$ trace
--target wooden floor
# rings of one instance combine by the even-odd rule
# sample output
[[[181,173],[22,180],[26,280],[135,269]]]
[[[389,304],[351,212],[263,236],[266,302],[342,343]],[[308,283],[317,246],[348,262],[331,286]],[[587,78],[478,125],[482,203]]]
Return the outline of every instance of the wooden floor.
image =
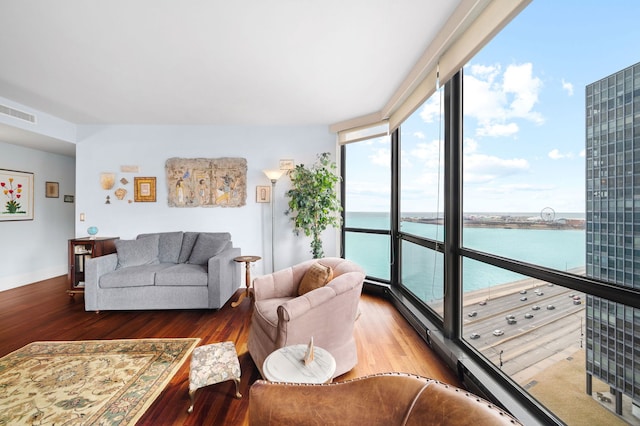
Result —
[[[0,293],[0,357],[34,341],[180,337],[200,337],[201,345],[230,340],[235,343],[241,364],[242,377],[240,390],[244,397],[240,400],[233,398],[234,386],[232,381],[197,390],[194,412],[187,415],[189,400],[187,393],[189,365],[188,360],[140,420],[137,425],[242,425],[247,423],[249,386],[260,376],[246,349],[252,304],[246,299],[238,308],[230,308],[230,302],[218,311],[199,310],[191,311],[134,311],[93,313],[84,311],[83,295],[75,296],[75,300],[66,295],[66,275]],[[359,363],[353,370],[335,379],[340,381],[379,372],[398,371],[414,373],[460,386],[455,375],[427,346],[390,303],[378,297],[364,294],[361,300],[361,315],[356,323],[355,332],[358,347]]]

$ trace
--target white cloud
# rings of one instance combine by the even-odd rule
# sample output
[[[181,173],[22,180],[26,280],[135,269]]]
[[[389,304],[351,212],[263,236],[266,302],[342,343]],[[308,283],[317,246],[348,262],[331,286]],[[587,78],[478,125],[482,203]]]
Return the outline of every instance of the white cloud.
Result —
[[[372,164],[386,167],[390,167],[391,153],[389,149],[385,148],[379,148],[374,150],[373,154],[369,156],[369,158]]]
[[[464,107],[466,115],[476,118],[478,125],[476,132],[477,136],[489,136],[493,137],[516,136],[520,129],[517,120],[525,120],[539,125],[544,122],[543,116],[535,110],[543,84],[541,79],[533,75],[533,65],[529,63],[510,65],[503,72],[500,65],[487,66],[481,65],[471,65],[464,77],[464,88],[465,92]]]
[[[586,151],[587,150],[583,149],[579,152],[579,157],[580,157],[584,158],[586,155]]]
[[[513,136],[518,133],[519,127],[517,124],[512,122],[513,123],[501,124],[497,124],[487,125],[481,128],[478,128],[476,132],[478,136],[503,137]]]
[[[568,91],[567,92],[569,96],[573,96],[574,90],[573,84],[562,79],[562,89],[566,91]]]
[[[554,160],[557,160],[565,158],[573,158],[574,154],[571,152],[563,153],[558,150],[558,149],[554,149],[548,153],[548,157]]]
[[[419,139],[425,140],[424,139],[426,138],[425,134],[421,131],[417,131],[412,134]]]
[[[420,113],[420,116],[425,123],[432,123],[440,120],[441,114],[441,97],[436,95],[437,96],[431,96],[424,104]]]
[[[501,177],[525,172],[529,170],[529,162],[525,159],[519,158],[505,159],[493,156],[482,154],[473,153],[464,155],[464,181],[468,183],[488,182],[493,181]]]

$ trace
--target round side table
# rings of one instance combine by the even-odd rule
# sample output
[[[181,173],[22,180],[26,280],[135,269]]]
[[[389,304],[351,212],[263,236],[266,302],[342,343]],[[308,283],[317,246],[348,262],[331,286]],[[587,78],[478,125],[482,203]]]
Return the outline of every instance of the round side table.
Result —
[[[263,375],[266,380],[272,381],[298,383],[330,383],[336,370],[336,365],[335,358],[326,350],[317,346],[314,347],[314,358],[310,363],[305,365],[304,358],[308,345],[302,344],[296,344],[298,345],[286,346],[275,351],[268,355],[263,364]]]
[[[232,308],[239,306],[239,305],[245,297],[250,297],[251,288],[250,267],[251,263],[255,262],[261,259],[261,257],[248,255],[249,256],[239,256],[232,259],[236,262],[241,263],[245,263],[245,282],[246,288],[245,292],[241,293],[237,300],[231,303]]]

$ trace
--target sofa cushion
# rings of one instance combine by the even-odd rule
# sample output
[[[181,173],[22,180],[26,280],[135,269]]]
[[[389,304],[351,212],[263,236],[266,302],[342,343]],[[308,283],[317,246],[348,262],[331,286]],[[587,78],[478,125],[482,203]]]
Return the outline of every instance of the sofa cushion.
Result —
[[[179,256],[178,263],[186,263],[189,259],[191,253],[199,234],[198,232],[184,232],[183,237],[182,244]]]
[[[133,266],[125,268],[117,269],[100,277],[99,282],[99,288],[123,288],[130,287],[153,286],[155,282],[155,277],[157,272],[170,267],[170,264],[156,264],[154,265],[149,265]]]
[[[176,232],[165,232],[159,233],[141,234],[137,236],[137,239],[144,238],[155,235],[159,235],[158,254],[159,263],[178,263],[180,253],[182,245],[183,235],[184,234],[181,230]]]
[[[311,291],[324,286],[333,278],[333,271],[331,267],[324,265],[319,262],[314,262],[305,273],[298,287],[298,295],[303,295]]]
[[[223,251],[229,243],[229,240],[219,235],[201,233],[197,238],[188,260],[188,263],[202,265],[206,264],[210,258],[215,256]]]
[[[173,265],[155,274],[155,286],[208,286],[208,277],[206,267],[202,265],[190,264],[176,264],[178,265]]]
[[[117,253],[118,261],[117,269],[133,266],[148,265],[159,263],[158,256],[159,235],[155,234],[148,237],[137,240],[115,240],[115,244]]]

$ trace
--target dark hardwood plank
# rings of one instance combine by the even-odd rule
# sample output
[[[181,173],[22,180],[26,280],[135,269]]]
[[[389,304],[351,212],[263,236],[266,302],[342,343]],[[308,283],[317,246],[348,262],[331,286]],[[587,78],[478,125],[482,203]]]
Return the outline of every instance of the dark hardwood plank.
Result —
[[[97,313],[84,311],[84,300],[82,294],[71,298],[65,293],[68,277],[62,276],[0,293],[0,357],[34,341],[180,337],[201,337],[201,345],[224,341],[234,341],[239,356],[242,374],[240,390],[244,397],[238,400],[233,397],[235,388],[232,381],[197,390],[194,413],[188,414],[189,399],[187,394],[189,365],[188,360],[140,420],[137,425],[244,425],[248,419],[248,395],[250,385],[260,377],[246,348],[252,308],[248,299],[236,308],[231,308],[230,302],[218,311],[199,310],[171,311],[113,311]],[[355,369],[335,379],[340,381],[386,371],[403,371],[434,378],[461,387],[454,373],[437,357],[390,303],[379,297],[363,294],[360,307],[361,314],[356,323],[355,334],[358,346],[359,362]]]

